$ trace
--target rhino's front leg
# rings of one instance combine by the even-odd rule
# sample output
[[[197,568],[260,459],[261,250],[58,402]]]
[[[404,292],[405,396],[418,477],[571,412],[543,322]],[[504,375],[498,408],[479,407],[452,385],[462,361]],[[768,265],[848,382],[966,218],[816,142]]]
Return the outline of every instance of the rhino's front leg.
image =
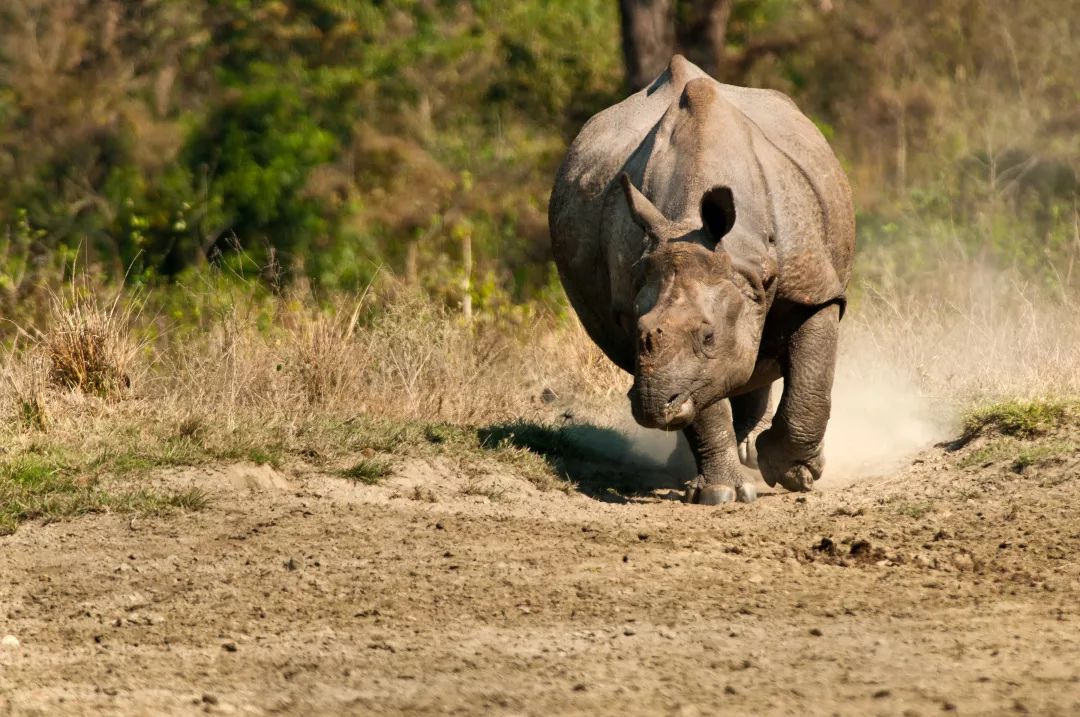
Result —
[[[824,464],[822,443],[831,411],[831,392],[834,375],[838,335],[839,307],[833,303],[820,309],[806,320],[790,338],[786,362],[783,366],[784,390],[770,428],[757,438],[758,461],[764,480],[771,486],[778,483],[790,491],[809,491],[821,476]]]
[[[699,475],[687,484],[686,502],[711,505],[736,501],[748,503],[756,499],[756,492],[751,479],[740,470],[731,413],[727,400],[721,400],[699,411],[694,421],[684,431],[698,466]]]

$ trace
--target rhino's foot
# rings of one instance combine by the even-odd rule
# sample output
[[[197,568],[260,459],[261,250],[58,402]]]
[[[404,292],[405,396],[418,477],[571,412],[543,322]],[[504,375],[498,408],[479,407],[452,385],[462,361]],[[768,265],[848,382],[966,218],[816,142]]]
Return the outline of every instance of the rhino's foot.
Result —
[[[778,484],[787,490],[795,492],[808,492],[812,490],[815,482],[820,479],[824,465],[819,446],[805,458],[792,456],[796,451],[790,446],[778,445],[772,431],[764,431],[757,440],[758,464],[764,480],[771,487]],[[807,451],[798,451],[805,455]]]
[[[732,485],[732,481],[715,482],[711,483],[707,482],[702,475],[686,483],[687,488],[685,496],[685,503],[705,505],[716,505],[733,502],[750,503],[757,499],[757,494],[753,484],[748,482]]]

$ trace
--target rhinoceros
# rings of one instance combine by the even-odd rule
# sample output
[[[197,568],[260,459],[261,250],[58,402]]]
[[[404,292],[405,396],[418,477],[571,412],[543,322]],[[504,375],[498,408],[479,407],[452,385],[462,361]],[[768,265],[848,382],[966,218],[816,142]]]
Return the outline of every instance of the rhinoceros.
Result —
[[[553,253],[567,296],[590,337],[614,363],[635,377],[628,395],[635,420],[646,427],[685,432],[700,474],[687,485],[686,502],[709,504],[756,500],[754,482],[738,464],[759,469],[767,485],[808,492],[823,473],[822,442],[830,414],[839,325],[855,249],[855,225],[851,191],[840,164],[820,131],[784,93],[721,84],[679,55],[651,85],[591,118],[573,141],[558,172],[548,209]],[[783,392],[773,416],[770,386],[782,377]]]

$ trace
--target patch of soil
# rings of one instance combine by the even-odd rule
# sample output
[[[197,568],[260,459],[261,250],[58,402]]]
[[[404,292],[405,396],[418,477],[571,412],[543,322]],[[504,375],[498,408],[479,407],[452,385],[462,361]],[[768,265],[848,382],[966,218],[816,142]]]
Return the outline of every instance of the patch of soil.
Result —
[[[153,519],[101,516],[47,525],[27,525],[0,541],[0,635],[19,640],[0,642],[0,714],[672,714],[1080,714],[1080,484],[1074,468],[961,467],[960,455],[938,448],[894,475],[800,496],[762,489],[757,503],[708,509],[656,497],[610,503],[577,493],[541,492],[516,476],[482,473],[465,478],[450,462],[405,460],[385,483],[369,487],[301,466],[283,472],[252,465],[160,474],[156,482],[207,487],[214,499],[206,511]]]

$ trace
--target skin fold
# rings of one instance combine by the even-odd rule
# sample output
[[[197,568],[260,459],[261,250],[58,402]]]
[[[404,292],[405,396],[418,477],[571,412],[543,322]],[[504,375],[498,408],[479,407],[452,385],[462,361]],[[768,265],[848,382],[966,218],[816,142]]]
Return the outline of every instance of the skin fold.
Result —
[[[678,55],[652,85],[590,119],[572,144],[556,179],[549,210],[553,251],[567,294],[589,335],[615,363],[635,377],[629,396],[633,417],[643,426],[685,432],[700,473],[687,487],[686,501],[709,504],[755,500],[756,492],[739,464],[759,468],[767,484],[808,491],[823,473],[822,440],[828,421],[839,324],[854,251],[854,219],[850,189],[836,159],[818,129],[781,93],[722,85]],[[769,386],[782,376],[785,387],[774,417],[769,406]]]

